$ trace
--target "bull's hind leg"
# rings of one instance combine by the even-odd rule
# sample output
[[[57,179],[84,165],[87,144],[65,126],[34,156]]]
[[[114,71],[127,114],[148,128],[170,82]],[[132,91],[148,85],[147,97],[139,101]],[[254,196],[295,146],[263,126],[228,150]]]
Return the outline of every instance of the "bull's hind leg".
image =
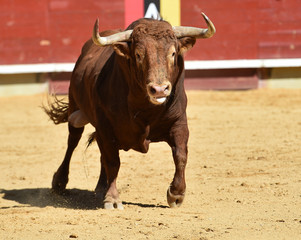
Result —
[[[101,167],[100,176],[96,187],[95,190],[97,198],[101,199],[102,200],[104,199],[108,188],[108,182],[105,168],[104,167],[105,162],[104,164],[103,156],[101,156]]]
[[[72,154],[78,143],[82,135],[84,128],[85,127],[77,128],[73,127],[69,122],[68,126],[69,130],[68,143],[68,145],[64,159],[60,166],[56,172],[53,177],[52,185],[52,189],[58,193],[62,193],[65,189],[68,182],[68,178],[70,161]]]

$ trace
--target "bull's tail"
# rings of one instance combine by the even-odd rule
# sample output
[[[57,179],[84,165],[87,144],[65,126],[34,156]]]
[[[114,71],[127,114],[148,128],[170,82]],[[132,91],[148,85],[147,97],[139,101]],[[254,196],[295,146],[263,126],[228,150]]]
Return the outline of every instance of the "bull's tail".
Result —
[[[86,150],[95,140],[96,136],[96,132],[94,132],[90,134],[89,137],[88,142],[87,140],[87,145]]]
[[[48,98],[48,106],[43,105],[42,109],[43,108],[45,112],[54,123],[57,124],[68,122],[68,113],[69,103],[59,99],[55,96],[54,97],[54,101],[50,101]]]

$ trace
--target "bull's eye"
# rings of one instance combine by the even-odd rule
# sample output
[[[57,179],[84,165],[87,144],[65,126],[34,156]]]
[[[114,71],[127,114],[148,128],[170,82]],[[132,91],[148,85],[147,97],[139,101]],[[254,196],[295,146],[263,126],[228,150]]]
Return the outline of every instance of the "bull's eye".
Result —
[[[176,53],[174,50],[170,55],[170,61],[169,59],[170,63],[171,66],[175,65],[176,61],[175,56],[176,58]]]
[[[174,45],[173,45],[169,47],[167,54],[168,63],[169,67],[172,67],[176,65],[176,59],[177,53],[176,49]]]
[[[136,52],[136,57],[137,61],[141,61],[141,56],[137,53]]]

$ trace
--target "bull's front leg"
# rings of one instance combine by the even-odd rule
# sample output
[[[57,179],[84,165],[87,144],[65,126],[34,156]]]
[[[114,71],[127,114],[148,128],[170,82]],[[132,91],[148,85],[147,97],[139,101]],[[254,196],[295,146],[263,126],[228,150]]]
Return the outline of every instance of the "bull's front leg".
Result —
[[[172,150],[175,167],[175,172],[173,180],[170,186],[167,191],[167,201],[170,207],[172,208],[176,207],[180,207],[184,199],[185,195],[186,188],[185,175],[185,169],[186,167],[188,150],[187,147],[189,132],[186,119],[181,123],[176,125],[171,129],[169,146],[171,146]]]
[[[102,141],[102,138],[98,135],[96,137],[99,148],[101,152],[101,172],[99,180],[95,190],[97,196],[99,196],[103,202],[105,209],[112,209],[116,208],[119,209],[123,209],[122,201],[119,199],[119,195],[116,183],[120,165],[119,151],[117,147],[112,143],[111,144],[107,142]]]

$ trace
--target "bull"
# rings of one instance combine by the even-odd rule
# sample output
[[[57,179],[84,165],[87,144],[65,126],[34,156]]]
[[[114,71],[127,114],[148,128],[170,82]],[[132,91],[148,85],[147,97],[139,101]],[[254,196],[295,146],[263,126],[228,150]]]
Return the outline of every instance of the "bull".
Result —
[[[171,148],[175,166],[174,177],[167,191],[167,201],[170,207],[179,207],[183,202],[186,188],[185,177],[185,171],[187,160],[187,145],[189,134],[186,112],[187,99],[184,87],[184,53],[193,47],[197,39],[213,37],[216,28],[206,15],[202,13],[204,19],[207,25],[207,29],[191,27],[173,27],[166,20],[140,19],[134,22],[124,31],[110,30],[99,33],[99,22],[97,18],[94,26],[92,38],[85,43],[71,76],[68,98],[68,103],[57,99],[47,107],[43,108],[49,116],[56,124],[67,122],[69,131],[68,144],[64,159],[52,179],[52,189],[60,194],[64,191],[68,182],[69,167],[72,154],[82,135],[85,125],[89,123],[93,125],[95,129],[90,140],[95,139],[101,153],[101,165],[100,176],[95,190],[96,194],[101,200],[105,209],[124,209],[117,188],[116,181],[120,165],[119,150],[126,150],[133,149],[142,153],[148,152],[150,142],[166,141]]]

